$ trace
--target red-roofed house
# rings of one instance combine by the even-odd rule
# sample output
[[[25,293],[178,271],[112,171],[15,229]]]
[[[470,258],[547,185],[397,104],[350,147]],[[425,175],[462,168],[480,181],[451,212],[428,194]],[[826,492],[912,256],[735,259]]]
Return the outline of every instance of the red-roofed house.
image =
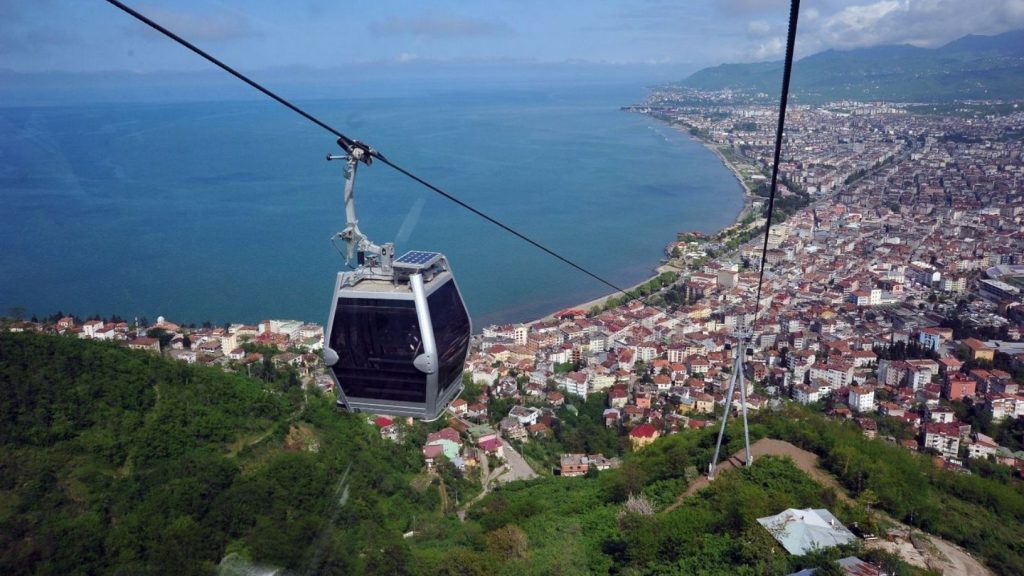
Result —
[[[994,357],[994,349],[984,342],[973,338],[968,338],[961,341],[960,346],[960,350],[967,352],[971,360],[984,360],[993,361]]]
[[[461,398],[459,398],[450,403],[450,409],[452,413],[458,416],[463,416],[467,414],[468,408],[468,402]]]
[[[634,450],[638,450],[654,442],[660,435],[659,431],[652,424],[642,424],[632,429],[629,434],[631,444]]]
[[[459,433],[454,429],[450,427],[447,427],[436,432],[429,434],[427,438],[427,444],[431,444],[440,440],[447,440],[460,445],[462,444]]]
[[[435,444],[431,444],[423,447],[422,450],[428,470],[432,470],[436,462],[444,453],[443,446]]]
[[[488,436],[480,441],[478,446],[488,454],[492,454],[500,458],[504,458],[502,439],[492,436]]]
[[[943,391],[946,398],[952,401],[956,401],[968,396],[974,396],[976,390],[977,382],[973,379],[954,377],[950,378],[944,387]]]
[[[628,392],[626,386],[615,386],[608,392],[608,402],[610,407],[618,408],[622,408],[628,403]]]
[[[643,392],[638,392],[635,396],[635,400],[636,406],[640,408],[647,409],[651,408],[651,404],[652,400],[651,394]]]
[[[144,337],[140,337],[128,342],[128,346],[130,349],[145,350],[157,352],[160,352],[160,345],[159,340],[152,338]]]
[[[547,394],[546,398],[548,403],[556,407],[561,407],[564,403],[564,395],[556,391],[554,391]]]
[[[955,424],[948,424],[930,423],[925,426],[923,442],[923,447],[935,449],[945,458],[957,458],[959,450],[960,440],[960,430]]]

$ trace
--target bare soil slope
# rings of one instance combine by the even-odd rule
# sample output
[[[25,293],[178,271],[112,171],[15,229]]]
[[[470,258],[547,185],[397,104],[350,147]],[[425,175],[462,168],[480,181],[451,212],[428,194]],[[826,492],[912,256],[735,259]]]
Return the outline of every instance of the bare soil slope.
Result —
[[[987,576],[992,573],[978,561],[960,547],[929,534],[928,539],[933,546],[928,546],[901,554],[907,562],[924,567],[940,569],[945,576]],[[844,488],[831,475],[817,467],[818,459],[817,455],[784,441],[766,438],[758,441],[750,447],[755,461],[762,456],[787,456],[802,470],[823,486],[834,488],[838,496],[846,501],[851,501]],[[662,512],[667,513],[681,505],[686,498],[709,485],[711,481],[704,475],[696,480],[669,506]],[[740,450],[718,465],[717,475],[744,466],[745,452]],[[888,546],[884,541],[870,544],[885,547],[900,553],[899,547]],[[886,520],[894,523],[907,530],[912,529],[886,516]]]

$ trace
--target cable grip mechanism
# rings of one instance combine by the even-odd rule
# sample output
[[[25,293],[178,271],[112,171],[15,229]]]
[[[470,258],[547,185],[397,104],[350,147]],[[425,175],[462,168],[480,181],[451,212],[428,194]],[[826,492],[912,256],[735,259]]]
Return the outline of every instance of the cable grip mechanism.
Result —
[[[346,225],[344,229],[332,236],[331,241],[343,240],[346,244],[345,257],[346,263],[351,269],[370,268],[385,274],[390,274],[394,253],[393,243],[387,243],[382,246],[376,245],[360,230],[356,216],[354,198],[355,181],[359,162],[369,165],[372,161],[373,150],[361,142],[340,138],[337,143],[346,149],[347,154],[341,155],[327,154],[326,161],[345,160],[345,167],[343,171],[345,181],[344,200],[346,215]],[[354,256],[357,264],[353,266]]]

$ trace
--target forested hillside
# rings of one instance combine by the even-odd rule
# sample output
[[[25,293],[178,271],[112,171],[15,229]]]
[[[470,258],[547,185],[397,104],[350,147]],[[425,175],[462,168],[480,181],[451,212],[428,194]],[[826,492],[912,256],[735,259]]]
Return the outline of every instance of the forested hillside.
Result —
[[[798,59],[793,68],[793,96],[798,103],[823,102],[845,99],[866,101],[935,102],[969,99],[1019,99],[1024,87],[1024,31],[1018,30],[994,36],[966,36],[941,47],[929,49],[906,45],[876,46],[845,51],[829,50]],[[680,85],[703,90],[732,89],[766,93],[777,98],[782,75],[782,61],[745,64],[725,64],[700,70],[683,81]]]
[[[383,441],[364,417],[338,412],[331,400],[312,393],[305,402],[288,373],[260,381],[215,369],[199,368],[97,342],[55,337],[4,333],[0,343],[0,574],[240,574],[225,567],[282,567],[285,574],[785,574],[852,554],[887,565],[898,574],[924,573],[880,552],[853,546],[804,557],[789,557],[754,520],[789,507],[828,507],[844,522],[880,530],[886,514],[959,543],[983,558],[999,574],[1024,574],[1024,489],[1005,469],[994,466],[970,477],[937,469],[927,456],[864,437],[854,425],[829,421],[804,409],[755,416],[751,436],[781,438],[821,455],[823,465],[847,489],[850,498],[815,482],[787,459],[759,458],[752,468],[723,473],[710,487],[682,500],[677,498],[710,460],[715,430],[691,430],[661,440],[639,452],[627,454],[623,468],[577,478],[550,477],[500,487],[470,508],[464,522],[454,513],[458,496],[468,501],[473,485],[443,465],[441,477],[426,477],[418,448],[427,432],[444,423],[409,427],[405,444]],[[734,437],[726,454],[740,448]]]
[[[398,541],[419,510],[437,509],[438,492],[410,490],[408,479],[422,466],[417,451],[381,441],[364,419],[339,413],[330,400],[311,397],[306,407],[290,404],[287,375],[268,383],[208,368],[199,368],[102,343],[65,338],[4,333],[0,339],[0,574],[205,574],[214,572],[225,553],[268,566],[285,566],[299,573],[377,573],[381,561],[393,561],[388,542]]]

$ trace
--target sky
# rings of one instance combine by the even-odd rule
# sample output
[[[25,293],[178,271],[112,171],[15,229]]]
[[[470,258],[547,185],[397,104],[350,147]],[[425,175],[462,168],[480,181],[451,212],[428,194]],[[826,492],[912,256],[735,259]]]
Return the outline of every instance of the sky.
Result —
[[[353,64],[416,65],[426,63],[483,63],[501,65],[580,63],[638,66],[689,71],[726,62],[779,59],[784,53],[788,0],[376,0],[367,3],[338,0],[130,0],[126,3],[241,69],[322,68]],[[205,70],[209,66],[102,0],[0,0],[0,69],[21,72],[85,72],[108,71],[152,72]],[[800,20],[797,55],[807,55],[829,48],[845,49],[891,43],[937,46],[969,33],[993,34],[1024,27],[1024,0],[804,0]]]

